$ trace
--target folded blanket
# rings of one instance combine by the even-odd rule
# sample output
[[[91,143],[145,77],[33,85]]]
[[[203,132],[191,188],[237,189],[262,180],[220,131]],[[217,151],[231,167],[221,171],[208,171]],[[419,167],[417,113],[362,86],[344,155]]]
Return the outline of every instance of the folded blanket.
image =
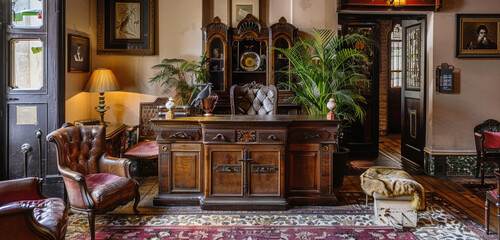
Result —
[[[417,182],[405,171],[397,168],[383,167],[371,167],[360,176],[361,186],[365,193],[372,196],[374,192],[388,197],[406,195],[412,195],[411,207],[416,210],[425,210],[425,190],[422,185]]]

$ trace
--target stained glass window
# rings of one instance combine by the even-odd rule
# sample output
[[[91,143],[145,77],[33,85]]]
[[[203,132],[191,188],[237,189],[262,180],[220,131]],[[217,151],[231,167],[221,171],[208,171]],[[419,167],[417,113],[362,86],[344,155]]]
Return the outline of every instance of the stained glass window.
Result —
[[[391,87],[396,88],[402,86],[402,28],[400,24],[397,24],[394,28],[391,34],[391,70],[390,68],[391,74]]]
[[[416,26],[408,28],[406,32],[406,51],[407,49],[406,56],[406,80],[405,85],[406,89],[420,89],[421,82],[420,81],[420,64],[421,55],[420,57],[421,49],[421,34],[420,29],[421,31],[420,25],[416,25]]]

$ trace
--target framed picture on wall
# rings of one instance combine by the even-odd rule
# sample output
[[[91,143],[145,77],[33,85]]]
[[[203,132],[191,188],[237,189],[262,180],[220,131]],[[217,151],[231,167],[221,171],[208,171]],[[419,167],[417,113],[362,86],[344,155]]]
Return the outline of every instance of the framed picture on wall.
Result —
[[[457,14],[456,57],[500,57],[500,14]]]
[[[155,0],[97,0],[97,54],[112,54],[135,55],[154,55],[155,39]]]
[[[259,18],[259,0],[231,0],[231,27],[236,27],[239,21],[246,17],[247,14],[251,14],[257,18],[258,20]]]
[[[89,38],[81,36],[69,34],[68,37],[68,50],[67,54],[68,58],[68,72],[89,72],[89,56],[90,58],[89,50],[90,42]]]

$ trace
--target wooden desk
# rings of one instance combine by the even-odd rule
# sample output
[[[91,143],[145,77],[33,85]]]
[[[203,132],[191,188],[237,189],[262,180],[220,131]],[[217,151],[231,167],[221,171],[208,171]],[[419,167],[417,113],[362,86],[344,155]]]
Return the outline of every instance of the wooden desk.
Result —
[[[218,115],[210,117],[180,117],[172,120],[152,119],[159,144],[159,193],[154,199],[154,205],[200,205],[202,209],[286,209],[290,205],[334,205],[338,202],[333,190],[335,169],[334,168],[334,153],[338,147],[334,137],[339,122],[306,115],[289,116],[285,115],[252,116],[236,115]]]

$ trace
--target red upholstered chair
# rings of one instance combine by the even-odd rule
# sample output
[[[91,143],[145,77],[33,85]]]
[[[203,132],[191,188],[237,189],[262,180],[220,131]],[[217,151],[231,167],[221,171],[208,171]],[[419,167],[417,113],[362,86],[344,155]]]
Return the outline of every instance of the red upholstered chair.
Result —
[[[158,160],[159,148],[156,140],[156,134],[153,129],[153,125],[150,120],[158,117],[158,106],[164,106],[168,99],[169,98],[161,97],[152,102],[144,102],[140,103],[140,112],[139,125],[128,129],[125,133],[122,141],[121,156],[127,158],[134,160],[134,173],[139,176],[157,175],[158,167]],[[136,137],[132,136],[135,131]],[[131,141],[131,139],[136,139],[136,141]],[[136,144],[130,143],[132,142],[137,142]]]
[[[66,205],[62,199],[58,198],[48,198],[41,193],[40,189],[41,183],[41,179],[33,178],[9,180],[0,182],[0,239],[65,239],[66,228],[68,219]]]
[[[474,128],[474,133],[476,149],[477,153],[476,172],[475,176],[478,177],[480,171],[481,173],[481,186],[484,182],[485,163],[490,162],[500,163],[500,123],[496,120],[492,119],[488,119]]]
[[[233,85],[230,90],[230,94],[231,114],[258,115],[277,115],[278,91],[274,85],[267,86],[253,82],[242,86]]]
[[[105,130],[103,126],[96,125],[80,126],[74,126],[70,124],[66,126],[54,131],[47,136],[47,140],[56,144],[58,169],[63,178],[69,198],[69,202],[73,211],[82,212],[88,215],[91,239],[94,239],[95,233],[95,215],[104,213],[112,210],[135,199],[133,207],[135,213],[138,214],[137,205],[140,200],[140,195],[138,189],[139,185],[130,175],[129,170],[131,162],[129,159],[108,157],[105,153]]]
[[[500,197],[499,193],[500,189],[500,169],[495,169],[494,174],[497,180],[497,188],[493,190],[489,191],[486,192],[485,211],[485,220],[486,234],[489,234],[489,222],[490,212],[489,210],[490,206],[490,202],[494,203],[497,209],[498,225],[497,231],[498,235],[498,239],[500,239]]]

